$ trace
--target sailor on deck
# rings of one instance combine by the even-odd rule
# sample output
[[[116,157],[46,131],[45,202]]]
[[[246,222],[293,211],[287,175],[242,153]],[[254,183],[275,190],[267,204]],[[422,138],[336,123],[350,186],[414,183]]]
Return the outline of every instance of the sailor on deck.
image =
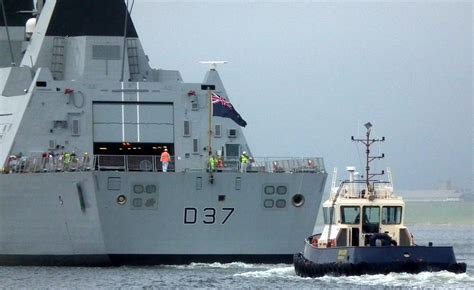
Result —
[[[240,172],[246,172],[248,164],[249,164],[250,159],[246,152],[247,151],[243,151],[243,152],[240,158],[240,163],[241,167],[240,168]]]
[[[165,148],[161,155],[160,160],[162,164],[162,170],[163,172],[167,172],[168,165],[170,161],[170,156],[168,152],[168,149]]]

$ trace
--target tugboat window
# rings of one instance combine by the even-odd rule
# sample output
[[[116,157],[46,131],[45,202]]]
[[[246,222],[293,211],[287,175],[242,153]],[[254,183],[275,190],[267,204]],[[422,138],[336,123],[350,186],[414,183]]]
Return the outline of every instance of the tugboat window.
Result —
[[[371,206],[369,207],[364,207],[363,210],[363,215],[362,228],[364,233],[377,233],[379,232],[380,220],[380,208],[377,206]]]
[[[402,207],[398,206],[384,206],[382,212],[382,224],[399,224],[401,223],[402,211]]]
[[[341,220],[342,224],[359,224],[360,222],[360,207],[356,206],[342,206],[341,209]]]
[[[324,222],[325,224],[329,224],[331,220],[331,214],[332,216],[332,221],[333,225],[335,223],[334,208],[330,207],[323,207],[323,214]]]

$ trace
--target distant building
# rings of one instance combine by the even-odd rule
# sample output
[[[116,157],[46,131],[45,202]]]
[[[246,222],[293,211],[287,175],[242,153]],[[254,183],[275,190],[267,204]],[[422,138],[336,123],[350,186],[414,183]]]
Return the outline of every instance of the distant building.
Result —
[[[422,189],[420,190],[405,190],[397,192],[406,200],[409,201],[457,201],[461,200],[462,192],[452,189]]]

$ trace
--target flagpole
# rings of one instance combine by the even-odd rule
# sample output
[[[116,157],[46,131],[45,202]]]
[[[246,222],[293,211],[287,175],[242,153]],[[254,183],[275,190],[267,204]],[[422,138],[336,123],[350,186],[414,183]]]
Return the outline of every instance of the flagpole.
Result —
[[[211,88],[209,88],[208,91],[209,114],[208,121],[209,130],[208,133],[208,155],[209,153],[208,159],[209,167],[208,165],[209,173],[209,181],[212,185],[214,183],[213,166],[211,163],[212,149],[212,143],[211,145],[212,139],[212,118],[213,112],[212,95]]]
[[[208,103],[209,107],[208,126],[208,151],[209,155],[208,157],[210,158],[212,154],[212,149],[211,145],[212,137],[212,112],[213,108],[212,103],[212,94],[210,89],[208,89]]]

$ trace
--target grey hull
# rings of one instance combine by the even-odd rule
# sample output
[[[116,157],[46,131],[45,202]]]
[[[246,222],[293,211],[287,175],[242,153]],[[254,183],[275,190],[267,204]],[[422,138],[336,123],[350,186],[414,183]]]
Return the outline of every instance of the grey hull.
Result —
[[[301,241],[313,227],[321,197],[325,174],[215,173],[214,184],[208,183],[208,173],[176,173],[83,172],[43,174],[0,175],[0,210],[2,217],[0,221],[0,264],[9,265],[35,264],[74,265],[142,264],[181,263],[205,261],[290,262],[292,256],[301,246]],[[266,194],[263,187],[270,184],[275,186],[284,185],[289,189],[285,194]],[[285,205],[281,208],[264,206],[267,200],[284,200]],[[303,206],[295,206],[292,199],[295,194],[302,194],[305,200]],[[120,195],[127,197],[124,205],[117,202]],[[318,191],[309,191],[305,189],[320,187]]]

